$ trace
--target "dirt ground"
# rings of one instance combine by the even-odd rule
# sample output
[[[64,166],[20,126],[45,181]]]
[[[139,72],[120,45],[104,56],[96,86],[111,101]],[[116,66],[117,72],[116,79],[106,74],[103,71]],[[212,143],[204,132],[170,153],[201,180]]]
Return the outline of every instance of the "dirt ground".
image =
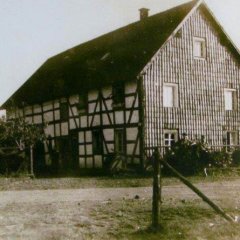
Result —
[[[29,190],[0,191],[0,240],[11,239],[36,240],[89,239],[159,239],[158,235],[148,234],[147,229],[151,222],[151,199],[152,191],[151,187],[136,187],[132,188],[96,188],[74,189]],[[240,232],[227,227],[223,232],[219,231],[222,225],[226,225],[225,221],[218,216],[192,192],[188,188],[178,182],[177,184],[163,187],[163,205],[162,216],[164,223],[168,229],[175,228],[178,230],[160,234],[168,237],[160,239],[195,239],[200,240],[207,239],[240,239]],[[209,182],[196,184],[204,193],[227,211],[234,216],[240,215],[240,180],[229,181]],[[185,221],[186,225],[173,225],[175,221]],[[191,229],[186,228],[189,225],[193,225]],[[206,233],[201,234],[201,231],[206,231]]]

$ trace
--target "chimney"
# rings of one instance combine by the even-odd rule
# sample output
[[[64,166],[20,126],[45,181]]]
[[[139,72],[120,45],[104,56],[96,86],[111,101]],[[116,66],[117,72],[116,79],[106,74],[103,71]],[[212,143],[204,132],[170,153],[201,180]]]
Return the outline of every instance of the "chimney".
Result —
[[[144,20],[144,19],[148,18],[149,11],[150,10],[146,8],[143,8],[139,9],[140,13],[140,20]]]

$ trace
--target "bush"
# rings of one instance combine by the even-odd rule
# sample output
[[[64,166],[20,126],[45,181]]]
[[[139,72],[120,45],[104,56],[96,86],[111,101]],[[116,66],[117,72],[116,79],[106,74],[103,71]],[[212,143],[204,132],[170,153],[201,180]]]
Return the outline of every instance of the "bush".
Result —
[[[211,152],[210,157],[210,162],[211,166],[220,168],[224,168],[229,167],[232,163],[232,161],[231,154],[226,151],[227,150],[223,148],[223,149],[217,151]]]
[[[182,139],[177,142],[174,145],[171,149],[167,150],[165,157],[168,163],[172,166],[178,171],[184,175],[188,175],[187,176],[196,174],[203,170],[205,167],[209,165],[210,161],[210,154],[205,144],[201,142],[195,142],[188,140]]]
[[[240,164],[240,148],[236,149],[232,154],[232,164],[235,166],[239,166]]]
[[[207,167],[223,168],[227,168],[231,166],[240,166],[240,148],[236,150],[232,153],[226,151],[226,147],[220,150],[213,151],[209,151],[209,148],[203,143],[199,141],[195,142],[188,140],[181,139],[172,146],[172,148],[167,150],[165,157],[166,161],[173,167],[178,171],[184,175],[188,176],[197,174],[204,171],[202,170]],[[165,173],[169,174],[168,170],[165,169]]]

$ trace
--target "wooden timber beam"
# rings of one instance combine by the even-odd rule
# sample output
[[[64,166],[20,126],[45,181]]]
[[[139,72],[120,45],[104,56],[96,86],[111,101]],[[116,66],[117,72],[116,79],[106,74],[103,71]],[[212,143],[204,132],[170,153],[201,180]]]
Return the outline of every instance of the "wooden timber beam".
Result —
[[[224,212],[221,208],[214,203],[205,195],[197,188],[192,184],[183,176],[175,169],[164,160],[160,158],[161,163],[174,173],[180,180],[194,192],[204,201],[209,205],[219,214],[228,221],[231,222],[235,222],[233,217],[232,217]]]

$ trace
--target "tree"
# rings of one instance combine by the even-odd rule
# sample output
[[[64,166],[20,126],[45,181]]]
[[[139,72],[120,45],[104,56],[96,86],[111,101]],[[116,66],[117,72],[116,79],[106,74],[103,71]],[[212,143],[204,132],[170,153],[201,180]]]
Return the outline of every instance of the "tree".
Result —
[[[32,124],[28,124],[23,117],[19,117],[6,122],[4,119],[0,119],[0,147],[3,148],[16,148],[15,153],[29,149],[30,151],[30,158],[31,162],[30,167],[31,171],[31,175],[33,175],[33,148],[37,141],[42,141],[45,139],[44,130],[43,132],[44,127],[42,125],[40,126]],[[12,154],[14,154],[13,151]]]

